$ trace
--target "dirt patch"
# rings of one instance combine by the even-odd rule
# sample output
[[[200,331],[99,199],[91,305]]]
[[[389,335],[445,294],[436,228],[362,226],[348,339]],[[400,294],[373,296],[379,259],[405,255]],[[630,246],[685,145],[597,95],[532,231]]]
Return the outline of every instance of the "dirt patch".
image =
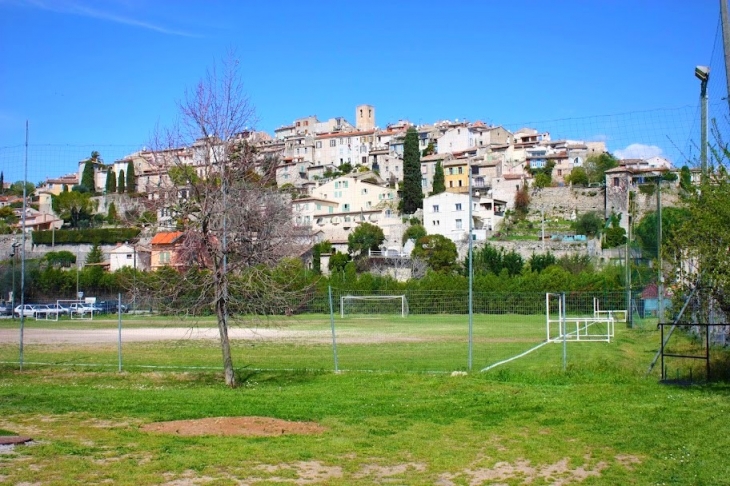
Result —
[[[265,436],[276,436],[292,434],[297,435],[310,435],[324,433],[327,429],[314,422],[296,422],[264,417],[216,417],[191,420],[184,420],[161,422],[147,424],[141,427],[141,431],[184,436],[254,436],[258,437]]]

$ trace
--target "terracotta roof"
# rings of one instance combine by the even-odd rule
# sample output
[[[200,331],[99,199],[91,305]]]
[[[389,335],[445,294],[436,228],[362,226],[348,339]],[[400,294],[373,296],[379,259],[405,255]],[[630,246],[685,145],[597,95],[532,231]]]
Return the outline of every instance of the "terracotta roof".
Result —
[[[164,232],[162,233],[158,233],[154,236],[150,242],[150,244],[155,245],[155,244],[160,245],[171,244],[175,243],[177,239],[184,234],[181,232]]]

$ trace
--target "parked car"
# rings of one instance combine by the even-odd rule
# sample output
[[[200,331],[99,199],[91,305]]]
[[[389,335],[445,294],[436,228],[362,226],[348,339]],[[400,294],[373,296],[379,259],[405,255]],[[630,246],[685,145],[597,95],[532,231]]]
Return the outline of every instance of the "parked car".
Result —
[[[11,304],[6,302],[0,302],[0,316],[10,316],[13,314],[13,310]]]
[[[70,314],[80,315],[91,314],[94,312],[98,312],[98,310],[89,305],[90,304],[77,302],[69,304],[69,310]]]
[[[101,309],[101,312],[113,314],[118,313],[119,308],[120,308],[118,300],[105,300],[103,301],[98,301],[95,305]],[[124,313],[128,311],[128,306],[122,303],[121,306],[121,311]]]
[[[50,303],[52,304],[47,304],[47,306],[51,312],[58,313],[56,314],[62,315],[66,315],[70,314],[70,309],[67,307],[61,304],[55,303]]]
[[[37,317],[38,315],[48,311],[48,308],[43,309],[40,305],[36,304],[25,304],[16,306],[13,312],[16,317],[22,317],[20,316],[29,317]]]

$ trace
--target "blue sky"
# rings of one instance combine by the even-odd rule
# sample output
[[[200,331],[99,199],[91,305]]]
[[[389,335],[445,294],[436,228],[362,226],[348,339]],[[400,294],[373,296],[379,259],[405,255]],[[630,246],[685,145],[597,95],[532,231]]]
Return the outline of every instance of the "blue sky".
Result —
[[[107,161],[117,156],[111,146],[121,151],[147,144],[155,124],[168,125],[176,116],[176,102],[205,72],[206,68],[232,48],[237,51],[248,93],[258,112],[257,128],[273,134],[273,129],[302,116],[317,115],[321,120],[341,115],[352,121],[356,104],[374,104],[379,127],[405,118],[417,124],[458,118],[504,125],[511,129],[530,123],[540,130],[560,131],[560,137],[605,139],[612,151],[625,150],[631,143],[654,146],[676,159],[675,147],[684,147],[697,119],[699,83],[693,76],[694,65],[714,63],[720,3],[714,0],[570,0],[507,2],[480,0],[372,2],[328,1],[278,1],[0,0],[0,147],[17,147],[25,142],[25,121],[29,120],[31,145],[55,144],[73,147],[98,147]],[[75,171],[75,151],[66,151],[33,168],[30,180]],[[17,158],[0,154],[0,169],[17,175]],[[719,102],[724,93],[715,85],[710,102]],[[677,131],[670,141],[664,132]]]

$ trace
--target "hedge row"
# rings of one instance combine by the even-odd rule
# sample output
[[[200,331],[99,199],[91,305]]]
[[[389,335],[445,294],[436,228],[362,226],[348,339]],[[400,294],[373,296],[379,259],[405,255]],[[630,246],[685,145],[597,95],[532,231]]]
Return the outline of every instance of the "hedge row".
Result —
[[[98,229],[62,230],[50,231],[52,230],[32,231],[32,240],[34,245],[51,245],[55,240],[55,244],[114,244],[128,241],[138,236],[141,230],[138,228],[102,228]]]

